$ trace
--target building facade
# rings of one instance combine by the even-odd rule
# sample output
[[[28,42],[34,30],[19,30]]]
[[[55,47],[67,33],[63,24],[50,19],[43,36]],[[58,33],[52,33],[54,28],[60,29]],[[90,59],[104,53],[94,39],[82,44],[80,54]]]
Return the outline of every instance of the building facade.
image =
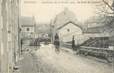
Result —
[[[76,25],[76,24],[72,22],[67,22],[69,23],[64,24],[62,27],[58,28],[58,32],[60,36],[60,37],[64,43],[65,42],[71,41],[73,36],[79,36],[83,34],[81,28]],[[78,37],[77,38],[78,40]]]
[[[21,16],[20,19],[20,28],[21,32],[20,37],[23,38],[34,38],[35,28],[35,18],[33,17],[25,17]]]
[[[1,22],[2,28],[2,33],[1,31],[2,35],[2,42],[1,40],[2,45],[1,52],[2,50],[1,55],[1,73],[12,73],[13,69],[13,67],[14,67],[18,57],[18,49],[19,51],[18,44],[18,27],[19,11],[19,0],[1,0],[1,18],[2,24]]]
[[[2,34],[2,21],[1,18],[2,20],[1,13],[1,0],[0,1],[0,34]],[[0,36],[0,73],[1,73],[1,58],[2,52],[1,51],[2,45],[1,41],[2,43],[1,39],[2,41],[2,36]]]

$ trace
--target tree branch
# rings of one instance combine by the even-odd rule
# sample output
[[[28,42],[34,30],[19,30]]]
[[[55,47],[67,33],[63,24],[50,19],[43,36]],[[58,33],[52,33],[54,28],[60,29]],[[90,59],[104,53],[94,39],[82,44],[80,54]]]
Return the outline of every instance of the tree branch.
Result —
[[[114,10],[113,9],[109,4],[109,3],[104,0],[102,0],[113,12]]]

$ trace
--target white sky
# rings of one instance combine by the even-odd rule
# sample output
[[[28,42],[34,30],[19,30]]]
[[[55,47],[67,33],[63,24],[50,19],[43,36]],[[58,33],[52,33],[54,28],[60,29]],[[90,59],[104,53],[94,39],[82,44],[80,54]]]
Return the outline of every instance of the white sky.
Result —
[[[95,15],[95,10],[96,12],[95,5],[97,3],[88,3],[90,4],[86,3],[78,3],[76,2],[75,4],[71,4],[57,3],[58,4],[53,3],[49,4],[51,3],[41,3],[47,0],[22,0],[21,3],[21,15],[24,16],[35,16],[37,22],[39,23],[43,23],[50,22],[51,19],[55,19],[53,18],[59,13],[63,11],[65,7],[66,9],[66,6],[69,10],[74,12],[75,13],[78,20],[83,22],[89,18]],[[59,2],[64,1],[66,0],[48,0],[48,2],[50,1],[54,2],[55,1]],[[81,1],[85,1],[83,0],[77,0],[81,2]],[[92,0],[88,0],[91,1],[92,1]],[[97,0],[94,0],[95,1]]]

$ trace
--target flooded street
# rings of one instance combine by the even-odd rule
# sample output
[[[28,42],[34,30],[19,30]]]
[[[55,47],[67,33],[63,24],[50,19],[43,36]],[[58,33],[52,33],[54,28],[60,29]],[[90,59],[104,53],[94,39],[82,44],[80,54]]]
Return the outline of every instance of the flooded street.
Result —
[[[110,64],[108,63],[103,63],[93,59],[83,57],[82,56],[74,55],[72,50],[67,50],[69,48],[61,48],[61,49],[60,53],[56,53],[55,50],[54,46],[51,44],[49,45],[43,45],[36,51],[32,52],[32,54],[24,57],[27,57],[25,58],[24,58],[22,63],[23,63],[21,67],[20,65],[20,69],[21,73],[113,73],[112,70],[112,68]],[[68,51],[66,53],[65,49],[66,50]],[[24,61],[25,59],[25,63]]]

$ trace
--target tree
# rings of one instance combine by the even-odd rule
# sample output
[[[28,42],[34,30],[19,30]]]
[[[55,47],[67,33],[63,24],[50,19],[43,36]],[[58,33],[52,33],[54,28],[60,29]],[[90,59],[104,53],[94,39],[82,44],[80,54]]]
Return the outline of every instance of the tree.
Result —
[[[110,1],[112,0],[101,0],[101,4],[100,2],[98,6],[97,4],[98,8],[98,14],[113,15],[114,17],[114,0]]]

